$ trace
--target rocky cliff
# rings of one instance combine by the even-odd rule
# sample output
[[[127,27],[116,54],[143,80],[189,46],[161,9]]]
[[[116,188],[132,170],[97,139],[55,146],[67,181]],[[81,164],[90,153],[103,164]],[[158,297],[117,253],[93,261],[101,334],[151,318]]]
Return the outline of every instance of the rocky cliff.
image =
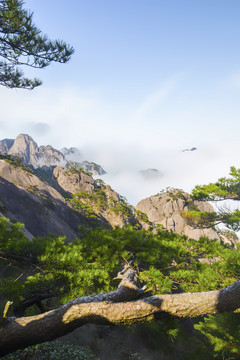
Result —
[[[80,158],[80,153],[78,149],[74,148],[66,148],[62,149],[62,152],[56,149],[49,145],[43,146],[38,147],[37,143],[32,139],[32,137],[26,134],[19,134],[14,141],[14,139],[5,139],[0,141],[0,153],[9,155],[16,156],[22,159],[23,163],[27,165],[32,165],[34,169],[39,168],[48,169],[53,167],[58,166],[74,167],[78,169],[82,168],[86,171],[96,175],[101,175],[105,173],[101,166],[96,164],[92,162],[84,161],[79,162],[75,160]]]
[[[0,153],[3,154],[7,154],[10,149],[12,146],[14,142],[14,140],[12,139],[4,139],[0,141]]]
[[[122,227],[128,224],[141,228],[143,222],[139,221],[133,207],[127,204],[123,198],[108,185],[105,185],[102,180],[94,180],[91,174],[87,173],[82,170],[70,169],[65,169],[61,167],[56,167],[53,172],[52,186],[43,181],[30,170],[16,160],[9,159],[8,157],[1,156],[0,161],[0,216],[4,216],[8,218],[12,221],[18,221],[25,224],[25,231],[29,238],[36,236],[44,236],[51,233],[60,236],[66,236],[67,240],[72,240],[77,236],[79,225],[109,227],[118,226]]]
[[[103,180],[94,180],[90,174],[82,170],[78,170],[71,168],[67,170],[61,167],[55,168],[53,173],[54,181],[54,187],[60,191],[68,194],[69,198],[68,203],[72,208],[88,218],[113,227],[116,226],[123,227],[128,224],[142,228],[144,221],[140,222],[134,208],[128,204],[123,198],[108,185],[104,184]]]
[[[147,198],[141,201],[137,204],[136,209],[141,211],[147,215],[149,220],[154,224],[161,224],[167,229],[182,235],[185,235],[189,237],[197,240],[201,237],[206,236],[212,239],[219,239],[217,232],[213,229],[195,229],[191,227],[187,224],[185,219],[182,215],[183,210],[185,212],[189,211],[193,207],[197,207],[201,211],[213,211],[213,207],[209,204],[205,202],[193,201],[188,194],[180,190],[174,189],[161,194]]]
[[[66,162],[62,153],[49,145],[47,146],[42,146],[38,147],[37,143],[28,135],[24,134],[19,134],[15,140],[11,140],[13,141],[12,145],[6,153],[6,154],[14,156],[21,158],[24,164],[31,165],[35,168],[46,166],[52,166],[62,164]],[[0,145],[4,143],[1,140]]]
[[[84,170],[85,172],[89,172],[94,175],[101,175],[106,174],[106,171],[99,165],[93,162],[83,161],[82,162],[68,161],[65,165],[64,167],[68,169],[73,168],[77,170]]]
[[[105,171],[98,165],[85,161],[81,163],[73,161],[66,161],[74,154],[79,157],[74,148],[64,149],[63,153],[50,146],[40,146],[28,135],[21,134],[15,140],[7,139],[0,141],[0,152],[8,155],[0,157],[0,199],[3,205],[0,209],[1,213],[12,220],[16,219],[26,225],[26,230],[34,236],[51,234],[64,235],[69,239],[73,239],[76,235],[79,225],[102,226],[118,226],[123,227],[128,224],[139,228],[147,228],[155,224],[162,224],[165,228],[197,240],[202,236],[206,236],[212,239],[219,239],[218,235],[214,229],[207,229],[203,230],[190,228],[182,214],[183,211],[188,211],[195,207],[202,211],[213,211],[211,205],[204,202],[192,201],[188,194],[175,189],[140,201],[136,208],[128,204],[126,200],[101,180],[95,180],[89,172],[101,174]],[[20,161],[9,158],[10,155],[18,156],[23,162],[23,166]],[[147,170],[147,174],[155,174],[159,172],[155,169]],[[31,169],[24,168],[24,164],[33,165]],[[83,168],[84,163],[87,173]]]
[[[37,143],[29,136],[27,135],[20,134],[14,141],[12,146],[7,153],[9,155],[17,156],[21,158],[25,164],[29,164],[34,165],[38,162],[38,151],[39,151]]]
[[[68,239],[72,239],[76,236],[75,232],[77,228],[85,219],[77,215],[73,212],[69,208],[63,196],[53,188],[44,183],[35,175],[30,173],[24,169],[0,159],[0,197],[2,204],[1,211],[3,215],[11,220],[16,220],[25,224],[26,229],[34,236],[42,236],[51,233],[59,235],[65,235]]]
[[[91,175],[86,173],[83,171],[79,171],[73,168],[66,170],[62,167],[59,166],[54,169],[53,173],[53,177],[55,181],[55,185],[54,186],[60,190],[70,194],[73,194],[80,191],[85,191],[90,194],[92,194],[94,190],[94,180]]]

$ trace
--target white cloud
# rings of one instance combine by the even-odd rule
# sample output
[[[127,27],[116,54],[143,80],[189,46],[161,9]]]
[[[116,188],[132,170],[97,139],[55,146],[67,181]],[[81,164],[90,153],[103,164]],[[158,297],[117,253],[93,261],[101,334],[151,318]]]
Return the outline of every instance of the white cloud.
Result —
[[[0,138],[14,138],[20,133],[28,133],[41,145],[49,144],[56,148],[69,147],[74,146],[79,148],[84,160],[94,161],[103,166],[109,172],[103,179],[119,192],[128,198],[131,203],[136,204],[141,198],[149,196],[168,186],[178,187],[188,191],[196,184],[207,183],[227,174],[230,166],[240,167],[239,160],[239,152],[240,148],[237,127],[228,129],[225,120],[217,110],[209,115],[205,107],[204,117],[191,105],[181,108],[174,103],[174,94],[182,79],[182,75],[178,75],[165,82],[157,91],[152,93],[139,105],[134,104],[123,109],[121,104],[109,104],[108,100],[102,96],[100,91],[72,87],[60,89],[42,87],[32,92],[0,88],[1,103]],[[161,178],[153,182],[146,181],[139,175],[138,171],[148,168],[156,168],[165,175]],[[198,147],[198,151],[181,153],[182,148]],[[36,131],[35,124],[44,124],[43,131]],[[237,117],[237,111],[231,123],[233,127]],[[167,103],[168,107],[161,108]]]
[[[169,151],[145,152],[143,148],[133,149],[130,153],[127,148],[125,153],[119,148],[111,152],[112,165],[106,169],[109,173],[101,177],[105,182],[110,184],[113,188],[121,194],[127,197],[130,203],[135,204],[143,198],[153,195],[169,186],[179,188],[184,190],[190,192],[195,185],[200,184],[206,184],[210,182],[215,182],[220,177],[228,175],[230,166],[233,165],[240,168],[240,163],[238,153],[236,149],[237,144],[232,144],[232,148],[229,143],[226,148],[214,146],[205,147],[193,152]],[[156,167],[164,176],[152,181],[147,181],[139,174],[139,170]],[[104,161],[105,155],[100,152],[97,156]],[[116,161],[120,157],[126,160],[126,164]]]

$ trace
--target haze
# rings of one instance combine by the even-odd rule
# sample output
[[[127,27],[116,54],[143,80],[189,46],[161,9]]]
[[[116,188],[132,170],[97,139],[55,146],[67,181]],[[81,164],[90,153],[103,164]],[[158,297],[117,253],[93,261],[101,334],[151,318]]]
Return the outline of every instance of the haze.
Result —
[[[14,138],[20,133],[28,133],[41,145],[51,144],[55,148],[75,146],[80,149],[83,159],[99,163],[108,173],[103,179],[128,199],[130,203],[136,204],[140,199],[158,192],[167,186],[173,186],[189,191],[196,184],[207,183],[227,174],[231,165],[239,167],[240,96],[240,57],[239,42],[240,26],[239,19],[240,3],[236,0],[189,1],[161,0],[84,1],[80,0],[63,1],[27,0],[24,6],[34,11],[35,24],[51,38],[61,38],[75,47],[75,53],[68,65],[54,64],[41,71],[24,69],[27,75],[38,77],[44,81],[41,87],[32,91],[0,89],[1,106],[0,127],[1,138]],[[155,167],[164,175],[158,179],[146,181],[138,171]],[[181,152],[195,147],[196,151]]]

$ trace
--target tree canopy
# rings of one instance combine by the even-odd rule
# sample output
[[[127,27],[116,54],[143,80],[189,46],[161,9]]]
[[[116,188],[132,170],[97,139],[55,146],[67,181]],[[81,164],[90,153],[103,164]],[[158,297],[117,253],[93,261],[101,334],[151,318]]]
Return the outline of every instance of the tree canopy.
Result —
[[[156,337],[165,339],[166,326],[170,335],[183,334],[179,318],[186,317],[198,318],[196,322],[205,335],[211,339],[211,329],[215,322],[214,316],[205,322],[199,322],[199,316],[232,311],[240,307],[240,297],[239,268],[240,256],[239,249],[203,238],[198,242],[160,228],[156,233],[152,230],[137,230],[131,227],[123,229],[81,228],[78,239],[66,245],[64,237],[35,238],[31,241],[26,239],[17,222],[13,224],[0,217],[0,290],[1,294],[0,308],[0,348],[3,354],[30,345],[53,339],[87,323],[106,325],[124,325],[147,321],[161,321],[156,325],[152,324]],[[222,328],[227,328],[230,317],[240,317],[232,313],[227,317],[218,317],[216,321],[221,324]],[[238,348],[238,336],[239,326],[234,326],[232,341],[234,351]],[[221,348],[229,346],[229,340],[223,341],[221,331],[217,334]],[[168,325],[172,315],[176,320],[170,329]],[[170,340],[168,352],[173,347]],[[117,289],[117,279],[121,281]],[[201,338],[196,334],[197,342]],[[122,263],[126,263],[122,271]],[[10,306],[7,312],[6,304]],[[21,357],[17,354],[14,359]],[[201,348],[205,344],[200,342]],[[207,341],[206,352],[209,345]]]
[[[235,167],[230,167],[230,177],[225,177],[219,178],[216,183],[211,183],[207,185],[197,185],[193,190],[191,196],[193,200],[204,201],[211,201],[215,202],[219,204],[224,201],[228,200],[239,201],[240,199],[240,169],[236,169]],[[234,231],[240,231],[240,210],[237,209],[231,210],[230,207],[226,205],[220,206],[218,211],[208,212],[197,209],[193,209],[192,211],[186,212],[183,214],[187,220],[190,225],[197,228],[206,228],[213,227],[219,224],[223,224],[230,229]]]
[[[142,336],[144,340],[149,339],[174,360],[199,359],[232,359],[240,355],[239,344],[240,327],[239,323],[240,297],[240,244],[226,244],[205,238],[196,241],[156,226],[145,230],[129,226],[124,228],[84,227],[79,228],[78,238],[69,244],[64,237],[49,236],[42,238],[27,239],[19,224],[0,216],[0,355],[8,354],[5,360],[27,359],[26,355],[38,352],[41,359],[52,359],[52,357],[41,357],[41,353],[52,346],[48,342],[39,347],[35,345],[55,339],[87,324],[110,325],[109,329],[121,325],[141,332],[139,323],[144,321]],[[194,190],[192,196],[199,200],[224,200],[232,197],[237,201],[238,180],[240,172],[231,167],[230,179],[221,179],[215,184],[197,186]],[[54,352],[61,351],[62,345],[58,342],[53,342]],[[94,356],[100,352],[95,349],[97,343],[94,338]],[[9,354],[15,350],[24,348],[31,344],[30,348]],[[124,356],[118,359],[131,360],[136,358]],[[102,197],[100,192],[97,197],[102,207]],[[191,330],[184,325],[187,320]],[[82,352],[81,348],[76,348],[77,353]],[[178,352],[173,356],[177,346]],[[58,356],[62,360],[67,357]],[[88,354],[86,359],[92,358]]]
[[[37,28],[32,19],[33,14],[23,8],[23,1],[19,0],[0,0],[0,57],[4,59],[0,61],[0,84],[9,88],[17,88],[32,89],[42,84],[40,80],[35,78],[31,79],[25,77],[21,67],[26,65],[35,68],[43,68],[47,66],[52,62],[64,63],[68,61],[75,50],[63,41],[58,40],[52,41]]]

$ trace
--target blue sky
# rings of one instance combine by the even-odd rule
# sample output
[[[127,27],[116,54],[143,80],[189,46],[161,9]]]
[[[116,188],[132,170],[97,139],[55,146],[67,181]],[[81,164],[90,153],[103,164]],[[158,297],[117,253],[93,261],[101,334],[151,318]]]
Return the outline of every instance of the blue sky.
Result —
[[[68,65],[54,64],[43,70],[37,71],[26,69],[26,74],[43,79],[43,85],[33,92],[0,88],[1,103],[0,130],[1,138],[13,138],[19,133],[29,133],[40,144],[50,144],[55,147],[78,146],[84,158],[98,162],[108,170],[107,181],[133,203],[160,190],[166,186],[177,186],[189,191],[196,183],[215,181],[217,177],[227,174],[230,164],[239,167],[240,97],[240,0],[110,0],[72,0],[68,1],[50,0],[27,0],[25,6],[33,11],[35,23],[52,39],[60,38],[74,46],[75,53]],[[136,176],[137,171],[149,167],[157,168],[165,175],[161,180],[146,184]],[[194,153],[180,151],[194,146],[198,148]]]

